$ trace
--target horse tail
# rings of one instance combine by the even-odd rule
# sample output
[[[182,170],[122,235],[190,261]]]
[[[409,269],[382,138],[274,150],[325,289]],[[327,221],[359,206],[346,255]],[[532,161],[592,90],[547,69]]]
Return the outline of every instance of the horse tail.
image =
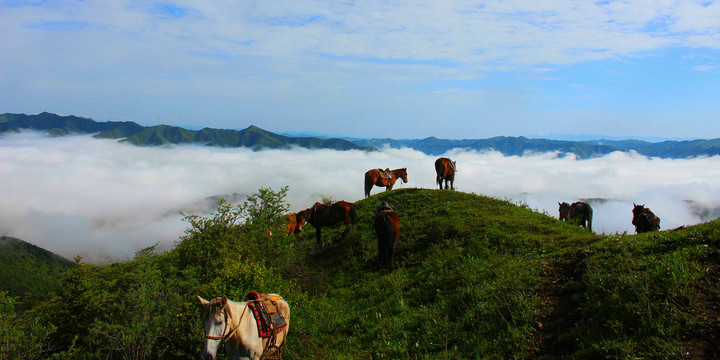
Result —
[[[370,191],[373,185],[370,173],[369,171],[365,173],[365,180],[364,185],[365,197],[369,197],[370,195]]]

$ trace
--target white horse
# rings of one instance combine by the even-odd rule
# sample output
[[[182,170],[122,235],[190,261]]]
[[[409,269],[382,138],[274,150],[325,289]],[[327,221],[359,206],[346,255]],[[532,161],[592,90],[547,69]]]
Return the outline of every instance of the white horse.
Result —
[[[202,319],[205,326],[205,335],[206,339],[203,351],[203,359],[216,359],[218,347],[224,342],[227,355],[234,360],[259,360],[270,346],[271,338],[261,338],[258,333],[257,322],[248,306],[249,301],[241,302],[236,302],[229,300],[224,296],[208,301],[199,296],[197,296],[203,308],[202,313]],[[286,335],[289,330],[290,318],[290,307],[278,294],[268,294],[267,296],[276,302],[278,309],[285,319],[287,325],[277,334],[274,345],[281,349],[285,342]]]

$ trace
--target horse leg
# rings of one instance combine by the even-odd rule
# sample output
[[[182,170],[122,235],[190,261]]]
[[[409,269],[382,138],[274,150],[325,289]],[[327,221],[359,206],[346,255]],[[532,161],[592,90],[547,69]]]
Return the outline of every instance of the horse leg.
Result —
[[[438,185],[440,190],[442,190],[443,187],[442,182],[442,178],[438,175],[436,178],[436,182]]]
[[[453,191],[454,189],[454,179],[451,179],[450,182],[450,186]]]
[[[388,191],[392,190],[393,187],[396,180],[396,178],[392,178],[394,179],[389,180],[386,186],[386,191]]]
[[[371,178],[369,178],[371,177],[366,175],[365,180],[364,188],[365,192],[365,197],[369,197],[370,195],[370,190],[371,190],[373,186],[373,182]]]
[[[321,228],[319,225],[316,230],[316,246],[320,247],[321,245],[322,247],[321,234]]]

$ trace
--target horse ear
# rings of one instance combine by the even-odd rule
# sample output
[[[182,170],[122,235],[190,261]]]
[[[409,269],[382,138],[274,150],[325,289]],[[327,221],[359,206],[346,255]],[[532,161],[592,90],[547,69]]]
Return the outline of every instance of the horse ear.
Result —
[[[225,308],[227,304],[228,300],[225,294],[224,296],[223,294],[222,299],[222,303],[221,301],[222,307],[223,308]]]
[[[196,295],[198,299],[203,306],[208,304],[209,302],[198,295]]]

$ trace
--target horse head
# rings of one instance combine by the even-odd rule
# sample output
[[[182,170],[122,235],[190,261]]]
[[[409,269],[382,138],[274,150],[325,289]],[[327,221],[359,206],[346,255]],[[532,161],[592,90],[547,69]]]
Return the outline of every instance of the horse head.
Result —
[[[561,202],[563,203],[558,202],[559,206],[559,220],[568,220],[570,214],[571,206],[566,202]]]
[[[399,173],[399,177],[402,179],[403,183],[407,183],[408,182],[407,175],[407,168],[401,168],[403,169],[398,169]]]
[[[375,213],[375,215],[376,215],[384,211],[393,211],[392,207],[385,201],[383,201],[377,209]]]
[[[202,312],[202,320],[205,326],[205,337],[206,339],[202,354],[204,359],[209,359],[214,360],[217,355],[217,350],[226,335],[228,324],[227,324],[229,309],[227,305],[228,299],[223,294],[222,298],[218,297],[210,301],[208,301],[197,295],[197,297],[203,307]]]
[[[633,206],[634,206],[632,211],[633,213],[633,217],[636,217],[646,211],[644,204],[642,205],[638,205],[634,203],[633,202]]]
[[[308,209],[306,209],[301,211],[296,214],[296,234],[302,231],[302,229],[305,223],[310,221],[309,220],[312,212],[312,208]]]

